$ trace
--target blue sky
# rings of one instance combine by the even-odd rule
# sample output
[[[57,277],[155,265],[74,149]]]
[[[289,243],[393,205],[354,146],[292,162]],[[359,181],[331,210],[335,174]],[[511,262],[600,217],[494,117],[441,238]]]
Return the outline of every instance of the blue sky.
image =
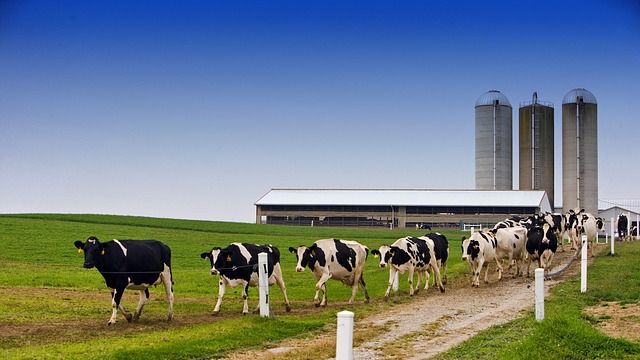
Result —
[[[561,199],[561,101],[572,88],[583,87],[593,92],[599,102],[599,190],[601,199],[640,199],[640,165],[637,160],[638,114],[631,111],[640,93],[640,4],[636,1],[446,2],[442,1],[0,1],[0,213],[27,212],[105,213],[246,221],[254,221],[254,202],[272,187],[405,188],[474,188],[474,102],[485,91],[498,88],[514,106],[514,148],[517,152],[517,106],[537,91],[541,100],[553,102],[556,108],[556,199]]]

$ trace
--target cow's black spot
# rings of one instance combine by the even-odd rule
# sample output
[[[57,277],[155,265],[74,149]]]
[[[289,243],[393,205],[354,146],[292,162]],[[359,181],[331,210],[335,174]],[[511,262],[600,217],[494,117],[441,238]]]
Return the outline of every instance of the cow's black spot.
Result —
[[[350,247],[346,244],[340,240],[334,238],[334,242],[336,247],[336,254],[338,263],[342,266],[348,271],[351,272],[355,268],[356,262],[356,254],[355,250]]]

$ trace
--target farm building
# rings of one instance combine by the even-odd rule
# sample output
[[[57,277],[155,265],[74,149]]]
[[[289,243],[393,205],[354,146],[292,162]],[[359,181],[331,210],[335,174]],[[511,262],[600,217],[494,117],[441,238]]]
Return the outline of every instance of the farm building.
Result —
[[[543,191],[529,191],[439,190],[411,189],[407,190],[389,189],[272,189],[256,202],[256,224],[280,224],[314,226],[348,226],[415,227],[421,225],[448,227],[460,227],[464,224],[489,226],[512,215],[526,215],[551,210],[547,194]]]
[[[603,218],[605,222],[605,231],[609,230],[610,219],[613,218],[616,222],[619,215],[622,214],[626,215],[629,219],[630,226],[636,225],[637,220],[640,215],[640,202],[636,200],[599,200],[599,216]]]

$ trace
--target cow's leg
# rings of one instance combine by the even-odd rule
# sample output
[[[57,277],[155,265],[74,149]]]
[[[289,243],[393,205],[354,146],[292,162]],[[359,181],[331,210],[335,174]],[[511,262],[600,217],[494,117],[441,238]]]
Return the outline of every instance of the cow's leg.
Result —
[[[478,273],[479,275],[478,265],[477,261],[470,261],[469,263],[471,267],[472,273],[472,287],[478,286],[476,284],[476,282]]]
[[[417,282],[415,288],[414,294],[417,294],[421,288],[423,275],[424,271],[420,270],[418,270],[417,273]]]
[[[355,273],[354,280],[352,287],[352,294],[349,300],[348,304],[350,304],[350,305],[354,303],[356,297],[359,284],[360,280],[360,275]]]
[[[413,296],[414,294],[413,280],[414,272],[414,267],[412,266],[410,266],[408,270],[408,274],[409,292],[409,296]]]
[[[243,315],[244,315],[248,314],[249,310],[248,309],[248,292],[249,282],[247,281],[242,281],[244,282],[242,295],[243,301],[243,312],[242,310]]]
[[[314,304],[316,307],[320,306],[320,302],[319,297],[320,289],[318,288],[316,288],[316,290],[314,298]]]
[[[442,282],[440,271],[438,265],[436,261],[432,261],[431,266],[431,270],[433,271],[435,279],[435,283],[433,284],[437,284],[438,288],[441,292],[445,292],[445,289]]]
[[[322,299],[320,303],[320,306],[326,306],[327,304],[327,295],[326,282],[322,284],[321,289],[323,293]]]
[[[149,292],[148,287],[147,289],[141,290],[139,292],[139,296],[140,296],[138,305],[137,306],[135,312],[133,316],[133,321],[137,321],[139,318],[141,314],[143,308],[145,304],[149,297]]]
[[[219,280],[219,289],[218,298],[215,306],[213,311],[213,315],[217,315],[220,311],[221,304],[225,293],[225,289],[226,287],[225,282],[221,277]]]
[[[501,261],[496,259],[496,264],[498,275],[498,280],[501,280],[502,278],[503,269],[502,267],[502,263]],[[485,274],[485,283],[487,283],[487,277]],[[488,267],[489,267],[487,263],[487,273],[488,271]]]
[[[328,270],[325,270],[325,271],[317,282],[316,285],[316,296],[314,299],[316,303],[316,306],[325,306],[326,304],[326,288],[325,283],[330,279],[332,275],[331,274]],[[318,291],[319,291],[322,290],[323,294],[322,300],[319,305],[317,302],[318,298]]]
[[[424,270],[425,283],[424,290],[428,290],[430,279],[430,270],[426,270],[425,272]]]
[[[389,274],[388,287],[386,291],[384,296],[385,300],[389,300],[390,294],[392,287],[394,287],[396,281],[398,281],[398,272],[396,268],[390,264],[389,269]]]
[[[440,269],[444,269],[445,270],[441,271],[443,284],[447,285],[447,260],[440,265]]]
[[[171,269],[165,264],[163,272],[161,273],[161,277],[164,285],[168,303],[168,309],[167,320],[170,321],[173,319],[173,307],[174,303],[173,284]]]
[[[290,312],[291,310],[290,303],[287,295],[285,283],[284,282],[280,264],[279,263],[274,266],[273,275],[276,281],[277,286],[278,286],[282,293],[284,298],[286,308],[286,312]]]
[[[112,315],[107,324],[107,325],[111,325],[116,323],[117,313],[118,309],[121,308],[121,302],[122,296],[126,287],[126,285],[124,286],[119,286],[114,289],[112,293]],[[127,320],[130,321],[129,317]],[[123,313],[124,313],[124,309],[122,308],[123,309]]]
[[[360,277],[359,282],[358,282],[362,289],[365,297],[365,303],[369,303],[370,298],[368,293],[364,279],[363,274],[361,274]]]

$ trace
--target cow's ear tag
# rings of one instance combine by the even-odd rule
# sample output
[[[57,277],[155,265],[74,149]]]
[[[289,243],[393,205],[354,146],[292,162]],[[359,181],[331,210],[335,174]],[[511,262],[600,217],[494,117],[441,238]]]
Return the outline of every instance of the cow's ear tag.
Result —
[[[105,255],[105,250],[104,249],[101,251],[101,255]]]
[[[83,253],[83,249],[80,249],[80,247],[77,251],[78,255],[79,254]]]
[[[379,258],[379,255],[376,254],[372,256],[374,256],[374,258]]]
[[[311,254],[314,258],[316,255],[316,254],[315,250],[313,250],[312,249]]]
[[[230,255],[226,255],[228,256],[226,258],[227,262],[231,262],[231,260],[232,260]]]

